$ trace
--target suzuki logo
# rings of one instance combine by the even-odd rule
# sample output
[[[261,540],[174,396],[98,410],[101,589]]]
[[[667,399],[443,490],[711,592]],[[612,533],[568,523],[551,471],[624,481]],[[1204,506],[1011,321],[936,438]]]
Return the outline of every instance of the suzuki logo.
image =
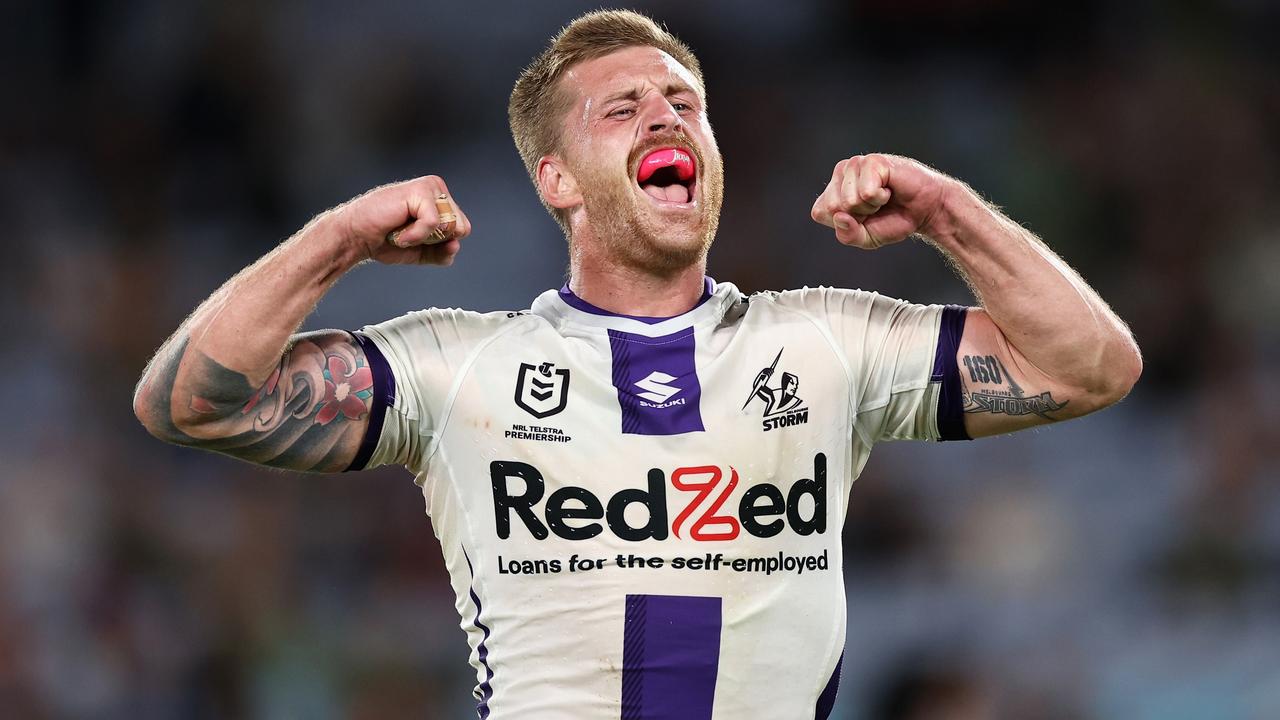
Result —
[[[659,371],[654,371],[645,378],[633,384],[647,392],[637,393],[638,397],[660,404],[664,403],[682,390],[680,388],[671,386],[667,384],[678,378]]]

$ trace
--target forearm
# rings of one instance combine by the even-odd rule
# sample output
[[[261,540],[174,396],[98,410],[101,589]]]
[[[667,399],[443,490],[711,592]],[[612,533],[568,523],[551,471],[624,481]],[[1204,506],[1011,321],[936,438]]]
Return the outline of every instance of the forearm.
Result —
[[[1141,368],[1140,354],[1126,325],[1076,272],[1035,236],[984,202],[968,187],[958,182],[949,186],[938,209],[925,228],[924,235],[956,264],[989,316],[1013,348],[1047,378],[1080,391],[1113,401],[1130,388]]]
[[[232,278],[198,307],[158,351],[141,378],[135,394],[135,408],[148,426],[161,429],[175,441],[183,440],[181,428],[202,422],[212,422],[232,409],[242,407],[279,367],[292,335],[335,281],[361,260],[361,249],[348,241],[335,223],[336,213],[330,212],[319,216],[284,243]]]
[[[242,373],[255,385],[265,379],[275,366],[290,339],[323,296],[339,278],[366,257],[361,255],[362,250],[346,240],[336,227],[333,213],[325,213],[315,219],[291,238],[230,280],[195,311],[184,325],[190,350],[198,350],[229,369]]]
[[[171,442],[217,451],[259,464],[300,470],[342,471],[357,461],[375,413],[375,372],[364,341],[345,331],[319,331],[296,336],[299,326],[337,279],[366,258],[389,264],[450,265],[471,225],[467,217],[453,202],[441,177],[431,175],[378,187],[316,218],[289,240],[233,278],[203,303],[162,346],[144,372],[134,395],[134,412],[151,434]]]

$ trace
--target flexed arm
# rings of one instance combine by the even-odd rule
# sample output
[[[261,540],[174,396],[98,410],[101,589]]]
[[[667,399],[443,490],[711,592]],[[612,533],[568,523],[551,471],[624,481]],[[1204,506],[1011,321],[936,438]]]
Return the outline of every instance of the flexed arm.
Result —
[[[134,412],[152,435],[169,442],[217,451],[259,464],[299,470],[340,471],[351,465],[368,426],[372,378],[367,354],[359,339],[343,330],[295,334],[299,326],[334,282],[354,266],[369,259],[385,263],[450,265],[472,226],[439,177],[429,176],[377,188],[315,218],[294,236],[227,282],[200,306],[161,347],[144,372],[134,393]]]
[[[1118,402],[1132,387],[1143,369],[1140,353],[1126,325],[1076,272],[1035,236],[986,203],[969,186],[908,158],[878,154],[852,157],[837,164],[830,182],[810,212],[815,221],[833,228],[839,242],[868,250],[920,234],[946,255],[961,272],[982,305],[967,311],[957,353],[964,408],[964,427],[970,437],[992,435],[1079,416]]]

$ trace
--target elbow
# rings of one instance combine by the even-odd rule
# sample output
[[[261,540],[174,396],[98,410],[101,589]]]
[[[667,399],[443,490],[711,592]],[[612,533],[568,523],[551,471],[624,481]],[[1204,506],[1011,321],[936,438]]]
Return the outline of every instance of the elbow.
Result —
[[[1111,404],[1118,402],[1129,394],[1136,385],[1143,371],[1143,361],[1140,350],[1134,340],[1130,337],[1125,337],[1120,343],[1114,354],[1115,358],[1110,364],[1109,375],[1111,380],[1109,387]]]
[[[1122,397],[1128,394],[1137,383],[1141,376],[1144,366],[1142,357],[1139,349],[1135,343],[1130,341],[1131,348],[1127,368],[1126,382]]]
[[[133,411],[135,416],[146,431],[157,439],[174,444],[189,444],[191,437],[178,428],[169,409],[169,399],[148,385],[145,376],[135,391],[133,399]]]
[[[158,439],[167,440],[165,429],[165,423],[161,422],[160,417],[162,413],[161,409],[156,407],[153,396],[153,392],[147,386],[145,376],[135,390],[132,403],[134,415],[147,432]]]
[[[1090,383],[1086,394],[1092,399],[1091,405],[1094,410],[1101,409],[1117,403],[1126,397],[1136,385],[1143,371],[1143,361],[1139,348],[1131,338],[1126,337],[1105,352],[1094,373],[1094,381]]]

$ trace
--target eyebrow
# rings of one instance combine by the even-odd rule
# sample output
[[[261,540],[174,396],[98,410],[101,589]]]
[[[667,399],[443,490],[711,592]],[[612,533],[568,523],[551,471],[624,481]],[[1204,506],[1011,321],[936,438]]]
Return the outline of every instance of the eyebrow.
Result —
[[[638,99],[641,93],[638,87],[633,88],[616,92],[611,94],[601,101],[602,105],[610,103],[619,100],[633,100]],[[685,84],[676,82],[677,83],[668,83],[665,89],[664,96],[685,92],[693,93],[696,97],[697,93],[692,88]]]

